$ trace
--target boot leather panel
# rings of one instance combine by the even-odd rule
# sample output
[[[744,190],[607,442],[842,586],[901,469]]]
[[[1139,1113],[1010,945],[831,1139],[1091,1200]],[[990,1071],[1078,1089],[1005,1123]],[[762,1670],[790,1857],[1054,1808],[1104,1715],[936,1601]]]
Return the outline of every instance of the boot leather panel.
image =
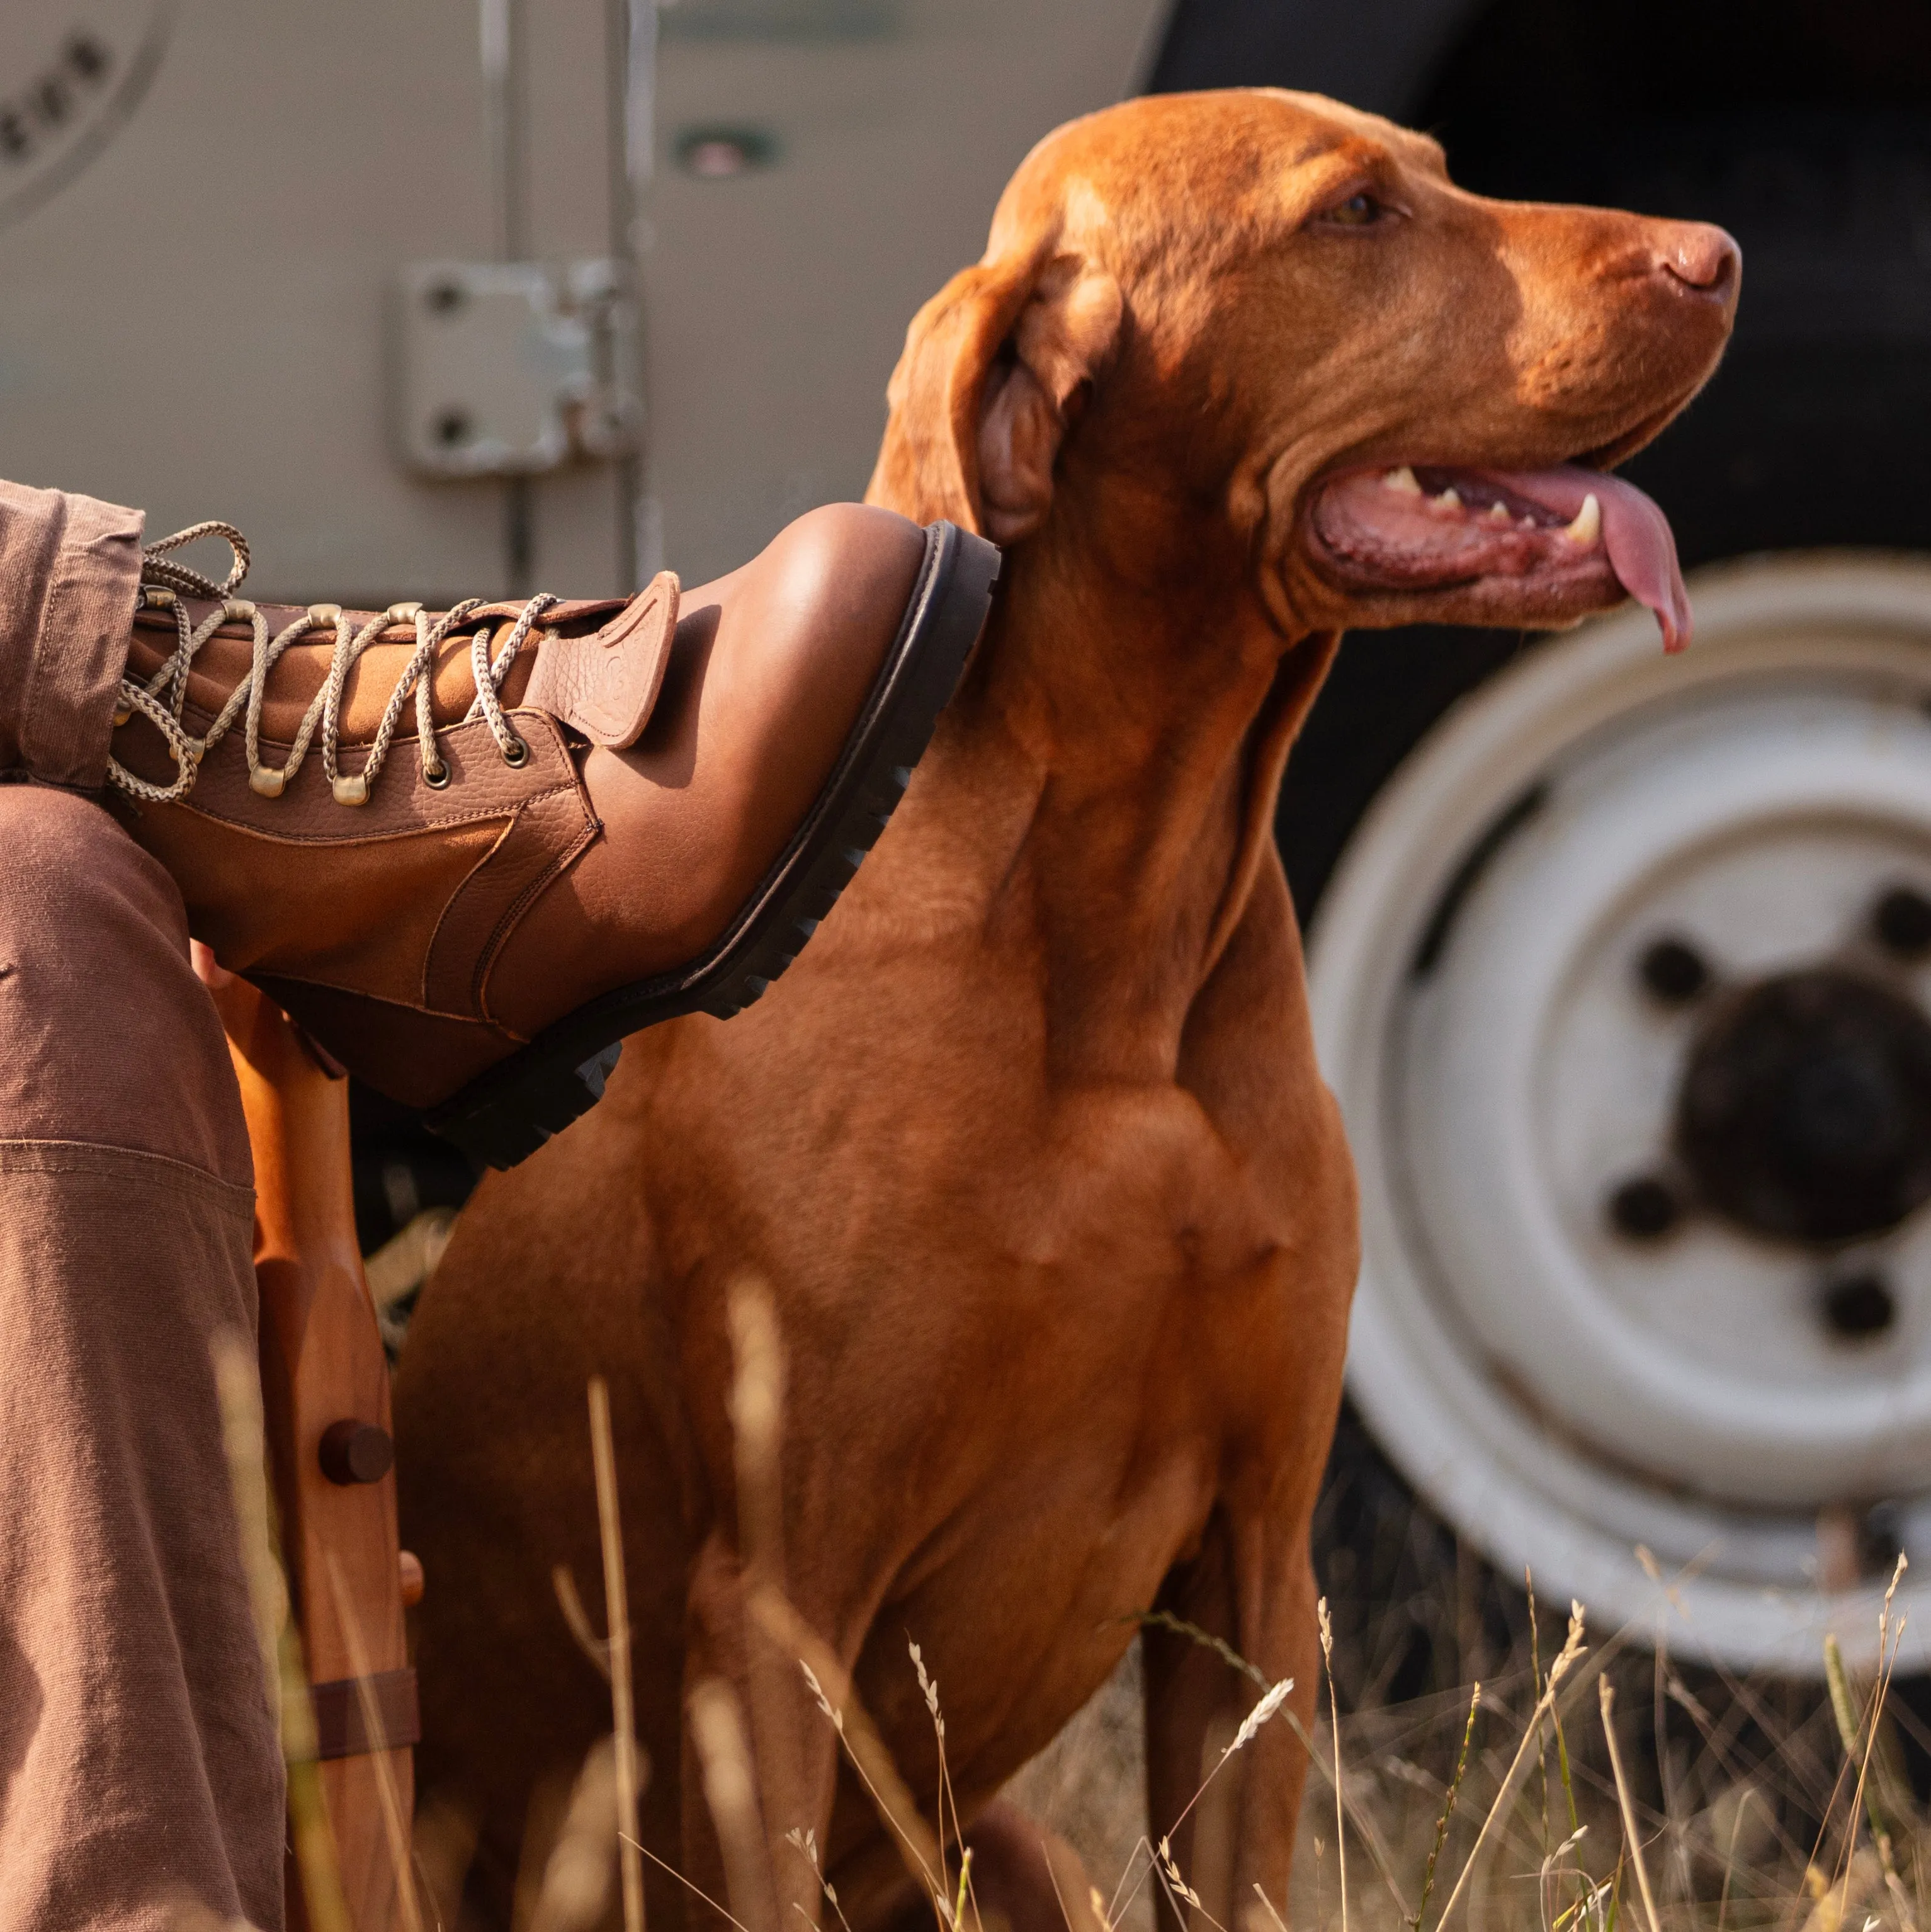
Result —
[[[424,1012],[418,1008],[294,977],[250,975],[262,991],[316,1036],[331,1042],[331,1050],[352,1073],[407,1106],[427,1107],[502,1059],[522,1042],[487,1022]]]
[[[490,970],[511,934],[544,890],[570,866],[597,836],[598,828],[569,794],[559,790],[532,800],[520,810],[447,904],[427,948],[423,980],[424,999],[433,1011],[479,1014],[523,1038],[525,1030],[493,1010],[488,992]],[[526,1022],[528,1031],[538,1030],[541,1022]]]
[[[497,951],[490,968],[490,1010],[527,1030],[537,1031],[564,1010],[559,987],[574,986],[580,1000],[683,965],[713,941],[756,888],[824,788],[892,646],[926,560],[925,538],[916,526],[858,512],[859,527],[821,512],[791,530],[751,566],[681,595],[676,649],[649,724],[636,745],[621,753],[595,746],[583,754],[583,768],[604,832]]]
[[[502,840],[500,822],[368,844],[306,848],[298,859],[304,874],[304,902],[298,921],[287,916],[285,882],[292,856],[287,848],[175,806],[147,811],[130,829],[144,849],[193,889],[184,892],[190,932],[210,946],[225,968],[247,975],[290,971],[323,983],[370,991],[409,1006],[424,1007],[424,964],[445,908]]]
[[[529,753],[522,766],[508,765],[483,722],[454,728],[440,740],[451,782],[440,789],[427,784],[413,748],[392,755],[361,806],[335,803],[315,748],[284,794],[269,800],[249,789],[244,746],[235,733],[216,747],[187,799],[166,806],[138,806],[116,794],[116,808],[134,838],[187,884],[190,927],[229,970],[255,976],[283,974],[454,1018],[481,1020],[487,969],[511,932],[545,887],[595,839],[598,827],[559,725],[543,713],[520,710],[511,718]],[[165,776],[168,755],[155,734],[138,718],[116,734],[116,754],[145,776]],[[301,866],[304,890],[292,901],[285,886],[290,864]],[[265,746],[266,761],[279,765],[287,748]],[[358,768],[364,751],[349,748],[343,764]],[[206,728],[190,711],[190,729]]]

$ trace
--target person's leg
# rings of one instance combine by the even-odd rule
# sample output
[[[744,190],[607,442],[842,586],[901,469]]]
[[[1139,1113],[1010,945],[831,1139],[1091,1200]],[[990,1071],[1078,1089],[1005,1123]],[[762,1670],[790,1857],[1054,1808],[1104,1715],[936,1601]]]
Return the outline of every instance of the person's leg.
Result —
[[[0,481],[0,775],[21,774],[50,784],[97,790],[106,783],[110,741],[141,568],[142,513],[88,498]]]
[[[283,1802],[280,1755],[241,1565],[209,1348],[219,1331],[255,1332],[251,1166],[238,1096],[213,1006],[190,969],[183,902],[171,880],[97,806],[68,790],[0,784],[0,1932],[47,1932],[78,1925],[159,1931],[172,1895],[271,1929],[280,1924]]]

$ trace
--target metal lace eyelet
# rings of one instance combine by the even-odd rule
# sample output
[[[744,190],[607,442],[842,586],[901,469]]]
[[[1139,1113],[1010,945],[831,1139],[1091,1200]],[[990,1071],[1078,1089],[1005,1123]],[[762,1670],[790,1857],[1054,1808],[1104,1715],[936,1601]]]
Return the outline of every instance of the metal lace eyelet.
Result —
[[[424,766],[422,772],[424,782],[431,788],[438,790],[446,788],[451,781],[452,773],[447,763],[439,763],[434,765]]]
[[[509,746],[504,748],[502,754],[504,763],[512,767],[520,767],[527,761],[529,754],[527,742],[513,736]]]

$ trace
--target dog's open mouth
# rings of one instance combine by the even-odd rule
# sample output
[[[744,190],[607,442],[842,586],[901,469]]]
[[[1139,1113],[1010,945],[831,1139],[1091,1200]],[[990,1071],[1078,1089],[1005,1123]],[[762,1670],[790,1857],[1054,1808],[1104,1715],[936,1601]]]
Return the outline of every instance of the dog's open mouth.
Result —
[[[1571,619],[1627,592],[1655,613],[1667,651],[1681,650],[1690,640],[1691,615],[1669,525],[1659,507],[1640,490],[1613,476],[1573,466],[1524,472],[1404,466],[1383,471],[1350,472],[1327,484],[1313,506],[1312,532],[1325,563],[1345,580],[1388,591],[1428,592],[1477,586],[1497,622]]]

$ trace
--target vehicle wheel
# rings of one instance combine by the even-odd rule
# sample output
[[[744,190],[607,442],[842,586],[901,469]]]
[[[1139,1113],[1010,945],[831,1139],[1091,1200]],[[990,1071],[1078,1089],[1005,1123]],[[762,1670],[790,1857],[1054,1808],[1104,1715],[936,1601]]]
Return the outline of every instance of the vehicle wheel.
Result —
[[[1733,1666],[1814,1673],[1825,1630],[1867,1660],[1895,1553],[1931,1544],[1931,563],[1824,553],[1715,568],[1694,580],[1699,642],[1687,658],[1664,660],[1647,613],[1621,614],[1537,648],[1456,704],[1372,802],[1327,886],[1310,939],[1310,992],[1321,1063],[1343,1106],[1363,1184],[1364,1257],[1348,1361],[1351,1396],[1373,1436],[1410,1482],[1509,1576],[1534,1564],[1541,1594],[1583,1599],[1598,1630],[1632,1621],[1665,1630],[1673,1651]]]

